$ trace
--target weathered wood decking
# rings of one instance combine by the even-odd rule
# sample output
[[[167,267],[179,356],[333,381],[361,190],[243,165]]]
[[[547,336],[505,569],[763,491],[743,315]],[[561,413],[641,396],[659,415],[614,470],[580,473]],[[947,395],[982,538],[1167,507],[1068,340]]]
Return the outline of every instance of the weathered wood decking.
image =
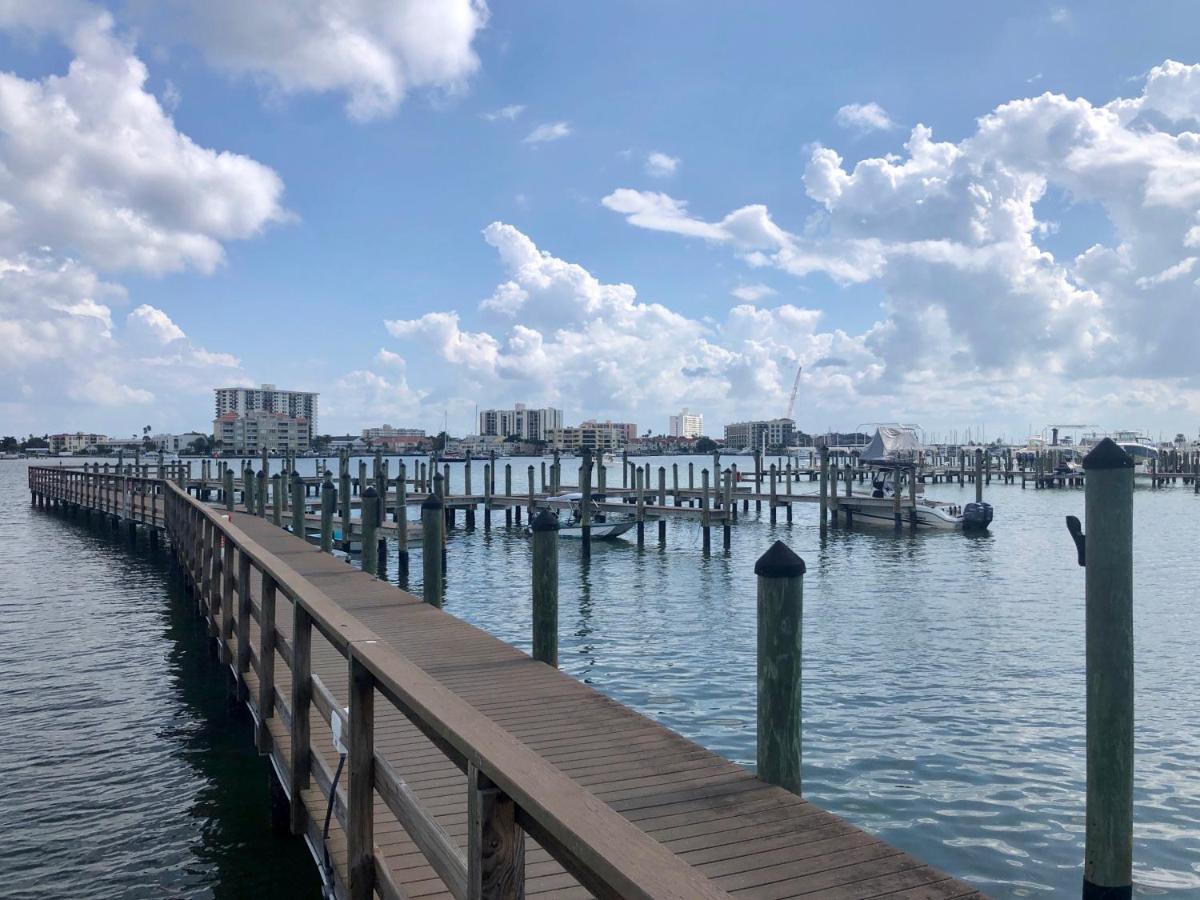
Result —
[[[279,631],[278,660],[272,660],[276,715],[261,715],[260,748],[272,753],[282,785],[288,785],[294,729],[285,708],[297,643],[284,594],[302,581],[305,605],[337,619],[337,647],[323,634],[328,622],[311,632],[313,781],[302,793],[307,834],[319,853],[329,779],[338,762],[329,730],[328,690],[336,707],[351,705],[346,649],[382,641],[406,662],[387,669],[374,649],[364,651],[380,690],[374,700],[375,788],[373,846],[389,877],[375,886],[383,896],[464,897],[465,885],[437,874],[456,871],[469,844],[468,775],[476,765],[499,765],[510,737],[541,758],[528,776],[546,783],[526,786],[532,795],[561,776],[588,793],[609,809],[576,809],[575,838],[611,810],[696,871],[698,880],[664,870],[635,839],[628,844],[630,878],[644,868],[645,892],[586,889],[546,850],[529,841],[525,853],[525,894],[543,896],[698,896],[862,898],[966,898],[980,893],[781,788],[769,785],[735,765],[461,620],[330,556],[264,519],[234,511],[229,522],[169,485],[142,508],[147,522],[166,522],[195,581],[197,598],[228,661],[255,716],[260,716],[261,624],[279,586],[279,614],[267,616]],[[429,717],[399,709],[384,685],[406,672],[468,704],[443,716],[478,715],[495,739],[466,767],[450,745],[469,730],[469,721],[447,739]],[[396,787],[379,776],[382,758],[459,849],[449,864],[433,865],[397,820],[386,795]],[[346,835],[348,778],[343,776],[328,845],[340,893],[348,883],[351,852]],[[219,564],[235,555],[214,543],[207,554],[183,520],[224,535],[238,549],[237,573],[230,569],[223,604],[213,602],[227,573]],[[532,832],[567,840],[546,823],[571,814],[566,811],[518,811],[518,821]],[[102,490],[89,493],[87,503],[115,510],[115,499]],[[34,493],[58,499],[52,478],[33,486]],[[613,832],[600,829],[595,840],[608,841]],[[248,597],[239,596],[247,574]]]

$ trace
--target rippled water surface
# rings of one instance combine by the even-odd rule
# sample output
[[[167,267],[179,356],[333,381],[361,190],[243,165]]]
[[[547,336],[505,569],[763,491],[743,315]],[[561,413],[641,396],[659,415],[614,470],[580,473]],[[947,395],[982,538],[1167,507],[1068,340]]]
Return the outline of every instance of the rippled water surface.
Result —
[[[566,671],[735,761],[752,766],[755,755],[755,558],[778,537],[805,558],[804,780],[807,797],[998,897],[1077,895],[1081,880],[1084,780],[1083,578],[1062,516],[1083,514],[1083,491],[1036,491],[994,484],[987,491],[998,512],[990,535],[902,533],[870,526],[819,534],[815,505],[797,505],[794,524],[771,526],[751,508],[733,532],[733,550],[704,556],[698,526],[671,521],[663,547],[652,524],[642,552],[628,539],[595,546],[590,566],[581,562],[577,543],[560,542],[560,661]],[[0,734],[0,743],[28,745],[34,752],[6,752],[22,771],[47,779],[47,753],[57,754],[76,775],[37,789],[37,802],[17,782],[26,839],[57,852],[25,855],[44,875],[66,864],[99,866],[110,884],[137,896],[127,856],[105,855],[95,814],[52,815],[105,748],[108,803],[134,807],[119,818],[128,854],[147,853],[146,870],[166,883],[219,894],[245,875],[238,849],[287,854],[251,825],[263,817],[264,791],[243,723],[230,726],[191,618],[180,612],[162,563],[27,505],[23,471],[6,462],[0,474],[3,683],[17,685],[21,735]],[[1200,559],[1195,552],[1200,498],[1177,486],[1135,493],[1135,588],[1137,707],[1135,877],[1140,894],[1200,897]],[[447,610],[523,648],[529,648],[529,546],[496,512],[493,532],[455,530],[449,538]],[[82,703],[73,690],[52,712],[43,698],[66,684],[100,682]],[[66,635],[50,641],[53,664],[27,629],[48,623]],[[928,494],[962,502],[973,498],[973,486],[937,485]],[[0,813],[12,835],[12,786],[0,782]],[[421,591],[419,551],[414,549],[409,589]],[[514,483],[524,488],[526,460],[514,461]],[[85,853],[71,848],[81,834],[93,841]],[[156,747],[124,739],[131,728]],[[462,465],[452,475],[452,489],[461,490]],[[153,787],[149,768],[171,788]]]
[[[0,736],[0,896],[7,898],[319,897],[319,882],[308,851],[301,841],[271,834],[267,805],[268,764],[254,752],[248,719],[228,704],[224,681],[161,548],[153,553],[144,535],[134,545],[112,529],[30,507],[23,460],[0,463]]]

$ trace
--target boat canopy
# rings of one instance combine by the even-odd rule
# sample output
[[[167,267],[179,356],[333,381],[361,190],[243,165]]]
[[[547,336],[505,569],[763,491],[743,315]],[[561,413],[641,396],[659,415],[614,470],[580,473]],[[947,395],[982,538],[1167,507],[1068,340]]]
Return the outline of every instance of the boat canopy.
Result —
[[[869,464],[895,465],[915,462],[917,453],[921,448],[921,443],[915,429],[909,426],[895,425],[882,425],[877,427],[874,436],[861,453],[860,458],[862,462]]]

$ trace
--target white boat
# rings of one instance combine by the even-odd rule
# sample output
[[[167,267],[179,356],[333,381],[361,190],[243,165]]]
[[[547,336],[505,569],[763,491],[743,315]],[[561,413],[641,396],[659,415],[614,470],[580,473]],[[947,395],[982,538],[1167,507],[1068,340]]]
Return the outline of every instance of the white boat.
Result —
[[[589,519],[590,536],[592,540],[613,540],[636,526],[636,518],[623,516],[615,517],[599,508],[593,499]],[[551,501],[560,501],[570,506],[564,506],[565,518],[560,514],[559,537],[566,538],[582,539],[583,529],[581,513],[583,497],[582,493],[577,492],[554,496]],[[528,525],[525,532],[530,533]]]
[[[1156,463],[1160,458],[1160,453],[1150,439],[1134,431],[1117,431],[1112,436],[1113,441],[1132,459],[1135,472],[1139,473],[1150,472],[1151,462]],[[1090,450],[1091,446],[1103,439],[1097,434],[1091,434],[1084,437],[1085,449]]]
[[[871,493],[838,497],[839,511],[850,513],[855,520],[895,524],[895,494],[906,497],[906,480],[916,478],[915,461],[921,448],[916,429],[910,426],[885,426],[877,427],[875,435],[862,452],[861,461],[871,469]],[[910,481],[908,488],[915,496],[915,505],[905,504],[901,511],[902,523],[920,528],[986,530],[992,520],[993,512],[991,505],[986,503],[957,504],[924,498],[922,485],[916,483],[914,492]]]

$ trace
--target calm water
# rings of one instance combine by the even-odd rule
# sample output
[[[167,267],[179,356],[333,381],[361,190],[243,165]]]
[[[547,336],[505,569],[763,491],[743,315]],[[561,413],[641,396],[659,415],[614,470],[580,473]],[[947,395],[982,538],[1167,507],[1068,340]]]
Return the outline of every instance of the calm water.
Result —
[[[8,898],[320,897],[319,882],[308,851],[301,841],[271,834],[267,805],[268,763],[253,750],[250,720],[227,702],[224,683],[193,612],[185,606],[165,549],[152,552],[144,535],[134,547],[117,532],[29,507],[24,461],[0,461],[0,757],[6,767],[0,782],[0,896]]]
[[[996,484],[987,490],[998,514],[990,535],[902,534],[867,526],[820,536],[815,505],[798,506],[793,526],[756,520],[753,508],[734,531],[732,552],[703,557],[699,527],[672,521],[664,548],[650,525],[643,553],[629,540],[595,547],[590,565],[581,565],[577,543],[560,543],[560,659],[564,670],[733,760],[751,766],[754,758],[754,559],[778,537],[805,557],[805,790],[808,797],[934,864],[1000,897],[1077,895],[1081,879],[1084,779],[1083,579],[1062,516],[1083,513],[1082,491],[1034,491]],[[306,860],[301,849],[272,842],[265,829],[264,771],[249,746],[247,724],[230,720],[190,614],[180,613],[165,563],[107,537],[28,508],[22,463],[0,468],[0,571],[3,683],[29,686],[5,697],[23,724],[0,737],[17,769],[0,786],[0,815],[21,849],[17,884],[52,883],[73,866],[121,893],[236,893],[250,876],[239,850]],[[1196,668],[1200,561],[1194,552],[1200,499],[1178,487],[1136,493],[1137,757],[1135,875],[1139,894],[1200,897],[1200,671]],[[504,529],[502,512],[492,533],[451,533],[446,609],[527,650],[529,646],[529,543]],[[102,756],[106,782],[93,803],[65,817],[56,802],[74,794]],[[50,654],[23,638],[33,619],[59,635]],[[928,494],[961,501],[973,498],[973,487],[936,486]],[[421,590],[419,554],[413,553],[411,590]],[[514,484],[524,488],[526,460],[514,460]],[[58,566],[38,567],[52,547]],[[456,465],[451,488],[461,489],[462,465]],[[118,837],[97,835],[97,826],[116,828]]]

